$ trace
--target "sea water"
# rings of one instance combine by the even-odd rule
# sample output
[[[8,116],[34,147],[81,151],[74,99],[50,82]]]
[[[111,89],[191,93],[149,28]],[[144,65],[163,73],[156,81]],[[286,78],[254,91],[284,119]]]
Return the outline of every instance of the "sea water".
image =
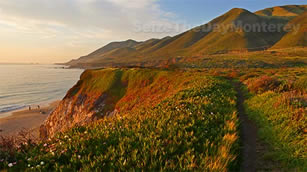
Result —
[[[77,82],[83,70],[79,69],[68,69],[63,66],[57,65],[47,65],[25,64],[0,64],[0,118],[4,116],[5,112],[9,112],[30,106],[30,105],[35,106],[43,103],[47,103],[56,100],[62,99],[65,95],[68,90]]]

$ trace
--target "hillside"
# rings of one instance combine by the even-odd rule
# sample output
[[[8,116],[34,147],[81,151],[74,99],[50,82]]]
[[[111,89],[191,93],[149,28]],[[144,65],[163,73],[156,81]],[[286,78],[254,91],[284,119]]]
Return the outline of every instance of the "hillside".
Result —
[[[277,48],[284,48],[293,47],[306,46],[307,44],[307,12],[305,12],[296,17],[292,20],[285,26],[289,31],[285,36],[272,47],[272,49]]]
[[[24,151],[27,157],[12,169],[16,171],[24,171],[24,165],[45,171],[94,171],[98,169],[121,171],[139,170],[152,171],[174,171],[187,170],[206,171],[211,170],[216,171],[233,170],[237,169],[240,149],[239,144],[238,121],[235,105],[236,99],[234,90],[231,84],[221,77],[205,76],[203,72],[192,72],[139,69],[104,69],[100,70],[89,70],[83,73],[80,80],[68,93],[57,109],[50,115],[42,128],[45,128],[49,136],[55,136],[47,138],[41,146],[29,147]],[[5,167],[0,161],[0,168]],[[24,156],[21,151],[18,157]],[[55,133],[53,132],[66,131],[63,133]],[[0,158],[3,158],[1,152],[0,148]],[[35,165],[40,162],[40,166]]]
[[[41,128],[42,140],[37,143],[21,134],[18,138],[0,138],[0,169],[10,171],[96,171],[102,169],[108,171],[178,171],[182,170],[191,171],[304,171],[306,166],[305,121],[307,95],[306,68],[265,69],[255,68],[244,70],[225,69],[171,70],[145,69],[124,69],[114,68],[112,69],[88,70],[83,73],[79,81],[68,93]],[[244,94],[250,95],[244,99]]]
[[[284,6],[280,6],[269,8],[263,9],[265,10],[260,10],[256,12],[255,13],[255,14],[265,16],[270,16],[287,17],[295,17],[303,13],[307,10],[307,5],[288,5]]]
[[[266,48],[271,46],[283,36],[284,32],[278,32],[274,31],[269,33],[261,30],[259,32],[256,27],[255,30],[250,30],[245,28],[245,26],[249,26],[253,27],[260,23],[265,24],[276,23],[280,24],[284,24],[285,20],[272,19],[268,19],[254,14],[246,10],[242,9],[233,9],[209,23],[215,24],[222,27],[227,27],[227,30],[223,30],[224,34],[219,31],[212,31],[205,37],[199,41],[193,46],[190,49],[191,54],[200,54],[237,51],[241,51],[244,50],[249,51],[253,51]]]
[[[106,116],[111,116],[117,113],[122,112],[131,111],[137,109],[154,106],[166,98],[175,94],[180,90],[188,87],[190,82],[193,81],[195,76],[182,72],[153,70],[149,69],[105,69],[101,70],[87,70],[82,74],[79,82],[72,88],[68,92],[63,100],[41,128],[42,137],[51,136],[60,131],[64,131],[76,125],[83,125],[89,123]]]
[[[142,42],[138,42],[130,40],[119,43],[111,43],[104,47],[88,55],[72,61],[67,64],[73,67],[81,67],[86,68],[101,67],[141,66],[145,67],[154,66],[161,66],[172,62],[174,58],[180,58],[184,60],[191,57],[215,54],[248,51],[254,51],[266,49],[271,47],[283,38],[286,33],[283,30],[284,26],[294,17],[299,15],[306,11],[306,6],[282,6],[263,10],[253,13],[244,9],[235,8],[205,24],[194,28],[178,35],[171,37],[167,37],[160,39],[152,39]],[[274,25],[275,29],[268,31],[268,25]],[[114,44],[119,46],[109,46]],[[272,12],[269,14],[270,9]],[[283,11],[279,9],[284,9]]]
[[[141,43],[133,40],[125,40],[127,41],[118,42],[114,42],[110,43],[103,47],[93,52],[86,56],[81,57],[77,60],[73,60],[69,62],[67,62],[71,65],[73,65],[77,63],[90,63],[95,62],[100,59],[103,58],[103,55],[112,51],[117,50],[123,48],[132,48],[137,45]]]

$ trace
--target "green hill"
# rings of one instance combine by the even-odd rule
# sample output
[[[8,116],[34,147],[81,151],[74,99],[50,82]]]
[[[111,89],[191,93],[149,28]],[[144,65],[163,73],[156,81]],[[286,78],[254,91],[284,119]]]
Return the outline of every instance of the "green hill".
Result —
[[[93,52],[86,56],[81,57],[77,60],[73,60],[69,62],[67,62],[71,65],[86,63],[94,63],[98,61],[96,60],[99,60],[103,59],[104,55],[104,54],[111,53],[111,51],[116,50],[122,48],[131,48],[141,43],[136,41],[129,39],[131,40],[128,40],[120,42],[114,42],[110,43],[103,47]],[[117,52],[117,54],[120,54],[120,52]],[[127,51],[126,52],[127,54]],[[116,55],[116,52],[115,53]]]
[[[245,9],[235,8],[205,24],[194,28],[178,35],[171,37],[167,37],[160,39],[152,39],[142,42],[138,42],[131,40],[111,43],[88,55],[72,61],[67,64],[73,67],[85,67],[83,68],[100,67],[143,66],[162,66],[173,61],[172,59],[180,57],[184,59],[199,56],[233,52],[254,51],[266,49],[271,47],[281,40],[286,33],[283,29],[290,20],[306,11],[306,5],[298,6],[293,5],[270,8],[253,13]],[[296,20],[296,25],[304,21],[302,20]],[[298,32],[303,33],[304,29]],[[292,38],[284,38],[287,40]],[[269,30],[270,29],[273,25],[273,29]],[[299,44],[305,44],[300,42]]]
[[[307,46],[307,12],[304,13],[296,17],[288,23],[285,27],[290,30],[280,41],[275,44],[272,48],[284,48],[302,46]]]
[[[285,6],[281,6],[269,8],[255,12],[255,14],[260,15],[267,16],[271,16],[288,17],[294,17],[299,15],[303,13],[307,10],[307,5],[287,5]]]

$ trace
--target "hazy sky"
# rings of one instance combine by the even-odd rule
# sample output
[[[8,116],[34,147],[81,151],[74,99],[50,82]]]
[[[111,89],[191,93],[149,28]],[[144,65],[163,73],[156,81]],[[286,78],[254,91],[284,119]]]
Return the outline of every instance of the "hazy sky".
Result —
[[[109,42],[129,39],[142,40],[148,39],[153,37],[160,38],[164,36],[176,34],[197,25],[203,24],[220,15],[232,8],[239,7],[254,11],[268,7],[280,5],[295,4],[305,4],[300,0],[0,0],[0,62],[36,62],[45,63],[64,62],[80,56],[85,55]]]

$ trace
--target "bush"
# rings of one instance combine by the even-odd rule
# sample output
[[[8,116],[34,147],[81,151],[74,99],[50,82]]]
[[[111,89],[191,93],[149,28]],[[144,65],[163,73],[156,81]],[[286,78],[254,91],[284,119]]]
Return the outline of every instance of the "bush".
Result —
[[[295,90],[300,91],[304,93],[306,93],[307,91],[307,76],[304,76],[300,78],[294,82],[293,86]]]
[[[249,90],[250,91],[254,93],[263,93],[270,90],[273,91],[274,91],[280,87],[281,82],[276,79],[265,75],[258,78],[250,80],[247,82],[247,86]]]

